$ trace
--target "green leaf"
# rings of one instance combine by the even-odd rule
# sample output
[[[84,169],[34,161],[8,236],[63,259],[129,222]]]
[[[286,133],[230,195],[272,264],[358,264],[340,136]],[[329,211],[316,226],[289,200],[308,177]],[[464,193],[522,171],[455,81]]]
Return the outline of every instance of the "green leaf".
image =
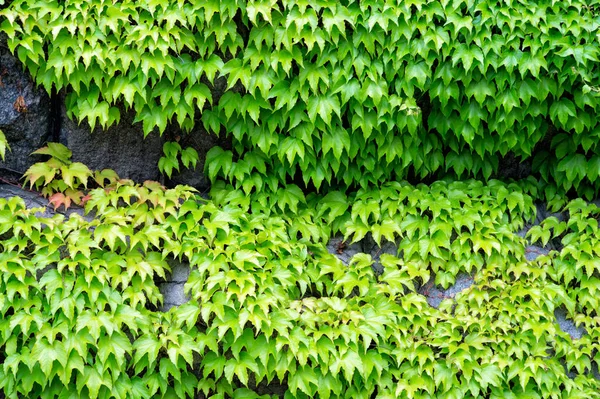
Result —
[[[315,394],[316,390],[319,386],[319,380],[315,372],[312,368],[307,366],[303,366],[290,376],[288,381],[290,392],[295,396],[298,389],[310,397],[311,397]]]
[[[218,173],[221,172],[226,178],[233,167],[233,155],[231,151],[225,151],[219,147],[213,147],[208,152],[206,156],[205,167],[205,171],[208,171],[208,176],[212,183],[216,178]]]
[[[309,98],[307,106],[308,115],[311,122],[315,123],[317,114],[319,115],[324,122],[328,125],[331,123],[331,117],[333,112],[340,118],[340,105],[339,98],[335,95],[331,95],[329,96],[314,96]]]
[[[190,147],[187,147],[181,151],[181,160],[184,167],[189,168],[196,168],[196,166],[199,160],[199,156],[197,152],[194,148]]]
[[[24,174],[25,178],[25,184],[30,183],[30,188],[34,186],[39,187],[40,184],[46,186],[50,184],[54,178],[58,170],[52,167],[47,163],[36,163],[29,168]],[[43,178],[43,182],[39,180]]]
[[[475,370],[475,374],[474,375],[475,379],[480,384],[482,389],[484,390],[488,389],[488,386],[496,387],[500,386],[502,376],[502,372],[498,366],[493,364],[489,364]]]
[[[83,164],[78,162],[75,162],[68,165],[61,167],[61,173],[63,180],[67,186],[73,189],[77,189],[79,186],[79,184],[83,184],[86,189],[87,187],[88,179],[92,176],[92,172],[90,171],[88,167]],[[79,179],[78,180],[78,184],[75,183],[75,178]]]
[[[0,132],[0,160],[4,161],[7,148],[9,150],[10,150],[10,146],[9,146],[5,136],[1,129]]]
[[[50,142],[46,147],[43,147],[33,152],[32,154],[50,155],[52,157],[57,159],[65,164],[69,164],[71,159],[72,153],[69,149],[62,144]]]
[[[178,171],[179,173],[179,161],[175,158],[165,157],[161,157],[159,160],[158,164],[158,168],[160,172],[166,175],[170,178],[174,169]]]
[[[84,369],[83,375],[80,382],[78,380],[78,391],[81,392],[82,387],[81,385],[82,383],[88,388],[89,398],[94,399],[98,397],[100,389],[102,385],[106,385],[110,389],[112,385],[93,367],[85,366]]]
[[[328,211],[328,220],[331,222],[336,218],[343,215],[347,213],[348,207],[348,200],[345,194],[339,191],[331,191],[321,200],[318,206],[318,214],[322,215]]]

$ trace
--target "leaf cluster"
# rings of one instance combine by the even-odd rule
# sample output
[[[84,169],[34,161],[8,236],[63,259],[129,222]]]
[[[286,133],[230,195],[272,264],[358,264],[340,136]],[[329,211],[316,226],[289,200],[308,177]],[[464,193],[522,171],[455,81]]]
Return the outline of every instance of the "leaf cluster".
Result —
[[[587,1],[524,1],[513,3],[463,0],[401,3],[393,2],[322,1],[315,3],[265,0],[191,1],[43,1],[15,0],[0,12],[0,29],[9,36],[9,46],[46,90],[68,88],[67,113],[104,128],[120,120],[120,105],[132,108],[146,135],[155,129],[162,133],[170,122],[190,131],[199,121],[207,131],[232,135],[235,150],[213,153],[219,164],[208,166],[211,179],[221,176],[239,187],[269,185],[273,175],[282,186],[300,176],[309,186],[368,187],[386,181],[449,175],[490,179],[508,159],[531,160],[534,175],[560,193],[573,189],[590,199],[598,190],[599,153],[597,144],[598,76],[597,10]],[[163,170],[176,167],[165,160]]]
[[[33,164],[24,174],[24,184],[41,192],[43,196],[48,197],[55,210],[62,205],[66,210],[73,203],[81,206],[87,198],[85,194],[90,178],[96,186],[104,187],[116,182],[120,177],[112,170],[107,169],[93,172],[84,164],[71,161],[72,152],[62,144],[50,142],[48,145],[33,152],[33,154],[50,156],[47,161]]]
[[[185,168],[195,169],[199,159],[197,151],[191,147],[186,147],[184,150],[179,143],[175,141],[166,141],[163,146],[163,156],[159,159],[158,166],[159,171],[170,178],[174,170],[180,171],[180,167],[181,163]]]
[[[400,183],[348,194],[306,195],[294,185],[249,195],[223,183],[213,186],[212,200],[201,199],[190,187],[163,188],[159,183],[118,180],[109,187],[91,190],[84,209],[93,219],[74,214],[44,218],[18,198],[0,199],[0,350],[3,354],[0,387],[8,397],[179,398],[203,396],[246,398],[275,398],[274,389],[286,398],[326,397],[435,398],[599,397],[600,385],[588,371],[596,360],[595,333],[577,343],[559,329],[552,312],[563,305],[575,313],[595,312],[595,266],[573,266],[579,283],[575,291],[552,269],[540,267],[549,257],[530,263],[524,258],[525,241],[514,233],[535,216],[527,185],[468,182],[437,182],[429,186]],[[347,266],[325,248],[330,236],[337,233],[358,241],[362,226],[371,226],[368,235],[398,242],[398,252],[375,257],[357,253]],[[156,310],[163,300],[157,282],[166,278],[175,262],[189,263],[192,272],[184,288],[191,301],[164,313]],[[436,282],[444,286],[462,271],[477,271],[475,285],[435,310],[418,289],[436,274]],[[571,204],[569,229],[577,229],[578,246],[595,242],[594,227],[585,220],[598,211],[581,202]],[[586,329],[597,331],[597,318],[588,313]],[[461,247],[452,256],[445,245]],[[438,230],[449,236],[442,242]],[[429,242],[425,252],[418,243]]]

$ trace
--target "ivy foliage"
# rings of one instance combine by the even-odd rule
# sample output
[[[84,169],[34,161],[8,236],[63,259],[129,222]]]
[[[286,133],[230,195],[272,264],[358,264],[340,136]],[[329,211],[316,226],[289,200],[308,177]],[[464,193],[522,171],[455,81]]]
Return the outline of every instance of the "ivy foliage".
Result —
[[[179,143],[175,141],[166,141],[163,146],[163,155],[159,160],[158,167],[160,172],[170,178],[174,170],[179,172],[181,164],[186,168],[195,169],[199,159],[199,156],[196,150],[192,147],[186,147],[184,150]]]
[[[107,169],[93,172],[84,164],[71,161],[72,152],[66,147],[59,143],[50,142],[48,145],[33,152],[32,154],[45,155],[50,157],[47,161],[35,163],[24,174],[24,185],[39,190],[41,194],[49,199],[50,204],[54,205],[55,210],[62,205],[66,209],[70,207],[72,203],[76,205],[82,205],[88,197],[83,193],[88,187],[88,182],[100,187],[114,183],[119,179],[118,175],[112,170]]]
[[[563,250],[529,263],[525,257],[526,239],[514,233],[535,216],[531,183],[436,182],[430,186],[391,182],[377,191],[304,195],[297,185],[250,195],[221,183],[213,187],[211,200],[203,199],[187,186],[166,189],[153,181],[141,185],[123,179],[89,191],[84,211],[96,218],[85,218],[76,213],[42,218],[19,198],[0,199],[0,385],[7,397],[172,398],[214,397],[255,398],[359,397],[396,398],[599,398],[600,384],[590,373],[597,364],[597,296],[592,292],[598,272],[594,263],[598,208],[578,200],[567,205],[570,216],[563,229],[549,219],[530,234],[554,228],[552,238],[564,242]],[[163,298],[156,283],[167,275],[174,260],[189,263],[192,271],[185,286],[190,302],[165,312],[156,311]],[[356,254],[347,266],[325,248],[331,234],[341,234],[353,242],[369,234],[377,243],[396,242],[396,250],[379,256]],[[430,307],[419,289],[430,280],[447,287],[461,271],[475,273],[475,284],[437,309]],[[554,322],[554,311],[562,307],[590,333],[575,341]]]
[[[188,397],[283,398],[599,398],[600,382],[593,376],[600,363],[598,348],[598,206],[578,200],[564,204],[560,192],[574,188],[590,198],[598,188],[597,108],[598,50],[596,4],[580,0],[501,2],[467,1],[201,1],[14,0],[0,11],[0,30],[8,35],[8,45],[41,86],[66,90],[68,114],[104,128],[121,120],[121,108],[132,109],[146,134],[175,122],[186,131],[199,127],[233,137],[233,151],[215,148],[207,155],[206,172],[214,183],[210,201],[186,186],[167,189],[152,181],[141,185],[71,162],[69,150],[55,143],[37,152],[50,157],[26,173],[27,184],[42,190],[56,206],[80,202],[91,219],[76,214],[42,217],[18,198],[0,199],[0,386],[7,397],[50,398],[183,398]],[[166,312],[157,311],[163,299],[158,286],[176,260],[191,265],[185,289],[191,301]],[[503,157],[530,158],[542,182],[503,183],[492,179]],[[421,291],[428,282],[449,288],[460,273],[474,274],[475,284],[434,309]],[[371,238],[380,249],[377,255],[358,253],[346,265],[326,248],[331,235],[342,235],[349,243]],[[534,199],[543,193],[556,208],[566,210],[569,219],[548,218],[525,238],[516,233],[535,217]],[[197,164],[197,154],[168,142],[159,168],[165,174]],[[560,308],[587,333],[579,340],[562,331],[554,318]],[[427,186],[406,183],[404,179],[483,176],[488,182],[439,180]],[[556,248],[532,262],[525,257],[529,239]],[[317,188],[305,195],[300,184]],[[99,187],[88,191],[92,178]]]
[[[502,158],[533,159],[533,173],[559,191],[574,189],[591,198],[599,186],[598,111],[598,22],[596,0],[493,2],[478,0],[428,1],[318,1],[230,0],[224,1],[154,0],[136,1],[16,0],[0,12],[0,29],[9,36],[8,45],[44,88],[68,88],[67,107],[69,115],[106,127],[120,120],[119,103],[133,109],[146,134],[156,128],[162,133],[170,122],[190,131],[199,120],[206,130],[233,136],[234,152],[216,150],[212,154],[211,178],[223,177],[240,186],[254,180],[256,187],[269,184],[264,165],[278,177],[277,182],[292,181],[299,172],[306,183],[319,188],[323,185],[365,187],[385,181],[451,175],[459,178],[472,176],[488,178],[497,173]],[[214,89],[226,85],[225,92]]]
[[[10,147],[4,134],[0,129],[0,160],[4,160],[6,153],[6,149],[10,150]]]

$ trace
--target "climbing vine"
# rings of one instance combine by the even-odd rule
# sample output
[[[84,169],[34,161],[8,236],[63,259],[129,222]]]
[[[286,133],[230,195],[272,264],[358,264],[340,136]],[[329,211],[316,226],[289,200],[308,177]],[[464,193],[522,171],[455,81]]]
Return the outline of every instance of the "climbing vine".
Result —
[[[25,184],[42,192],[56,209],[82,205],[85,212],[46,217],[19,198],[0,199],[0,386],[7,397],[172,398],[196,397],[373,398],[595,398],[600,397],[598,337],[598,206],[580,199],[568,202],[562,194],[573,189],[589,199],[597,194],[599,153],[597,142],[598,21],[595,6],[581,0],[501,2],[469,1],[313,1],[65,0],[0,2],[0,26],[10,48],[42,87],[65,91],[68,115],[104,128],[119,122],[123,112],[132,112],[146,134],[165,131],[169,124],[231,136],[233,149],[213,148],[207,155],[205,170],[213,184],[210,200],[185,185],[169,189],[156,182],[137,183],[72,161],[70,150],[54,142],[35,152],[49,158],[32,166],[25,174]],[[190,265],[186,303],[163,313],[158,282],[167,277],[175,261]],[[168,176],[182,167],[195,167],[200,156],[192,149],[168,142],[158,168]],[[516,182],[495,181],[504,157],[530,160],[535,178]],[[472,275],[474,284],[433,308],[422,293],[426,284],[449,288],[462,275]],[[371,242],[377,251],[357,253],[345,264],[326,246],[333,235],[346,244]],[[544,197],[558,214],[523,232],[536,218],[535,200]],[[577,339],[561,329],[554,315],[561,310],[585,333]],[[527,245],[542,244],[544,255],[528,261]],[[0,159],[9,147],[0,131]],[[406,182],[425,178],[433,183],[426,185]]]
[[[259,190],[275,174],[283,185],[301,177],[308,186],[365,187],[391,180],[449,176],[489,178],[497,174],[506,157],[532,162],[533,173],[549,186],[548,199],[573,188],[590,199],[597,191],[600,153],[597,147],[598,79],[598,21],[594,2],[580,0],[501,2],[455,0],[399,2],[233,0],[229,1],[58,1],[16,0],[0,12],[0,28],[8,37],[8,44],[39,84],[47,88],[67,89],[67,114],[105,128],[119,121],[123,109],[131,109],[147,134],[156,129],[162,133],[171,122],[187,130],[200,128],[232,136],[234,151],[212,152],[211,161],[220,164],[209,175]],[[265,177],[263,162],[269,171]]]
[[[527,181],[516,183],[466,181],[414,186],[405,182],[384,184],[380,189],[305,195],[296,185],[249,195],[222,182],[213,187],[209,201],[184,185],[169,190],[154,182],[139,184],[118,178],[104,180],[104,186],[86,191],[84,178],[72,182],[85,196],[85,217],[78,213],[40,217],[40,208],[27,208],[21,198],[0,199],[0,349],[3,354],[0,385],[7,397],[88,397],[93,398],[208,397],[267,398],[344,397],[415,398],[598,397],[600,385],[591,372],[598,365],[597,344],[595,236],[600,208],[579,200],[567,203],[565,222],[551,217],[529,231],[530,240],[561,243],[562,247],[532,261],[525,259],[527,239],[517,233],[536,217],[532,197],[538,186]],[[190,264],[191,272],[185,287],[189,302],[164,312],[158,310],[163,298],[157,286],[177,261]],[[475,284],[435,308],[429,305],[421,289],[430,281],[447,288],[461,273],[471,273]],[[325,247],[331,235],[343,235],[349,243],[369,239],[386,252],[355,254],[346,265]],[[589,333],[575,341],[555,323],[554,311],[562,309]],[[59,157],[61,146],[49,145],[45,150]],[[55,165],[57,176],[66,163]]]

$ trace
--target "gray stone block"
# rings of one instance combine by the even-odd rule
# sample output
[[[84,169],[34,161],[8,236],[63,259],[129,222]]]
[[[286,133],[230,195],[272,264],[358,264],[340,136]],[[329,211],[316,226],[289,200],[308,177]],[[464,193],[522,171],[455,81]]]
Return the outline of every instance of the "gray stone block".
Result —
[[[181,305],[189,301],[190,299],[184,292],[184,283],[176,283],[166,282],[159,285],[159,289],[163,297],[163,305],[160,311],[167,311],[172,307]]]
[[[61,121],[60,142],[69,148],[73,153],[72,160],[83,163],[92,170],[114,169],[121,178],[126,178],[141,182],[148,180],[157,180],[161,177],[158,168],[158,161],[163,154],[162,147],[165,140],[156,132],[152,132],[145,139],[141,123],[133,123],[134,117],[133,112],[121,110],[121,120],[118,125],[114,125],[104,131],[99,125],[92,132],[87,120],[80,123],[68,118],[63,104],[61,115]]]
[[[167,277],[167,282],[179,283],[183,283],[187,282],[190,272],[190,268],[189,264],[180,262],[175,259],[170,259],[168,262],[171,269],[171,273]]]
[[[555,309],[554,314],[559,325],[561,330],[569,334],[572,339],[580,339],[583,335],[587,334],[585,328],[581,327],[577,327],[573,321],[567,318],[567,310],[563,307]]]

